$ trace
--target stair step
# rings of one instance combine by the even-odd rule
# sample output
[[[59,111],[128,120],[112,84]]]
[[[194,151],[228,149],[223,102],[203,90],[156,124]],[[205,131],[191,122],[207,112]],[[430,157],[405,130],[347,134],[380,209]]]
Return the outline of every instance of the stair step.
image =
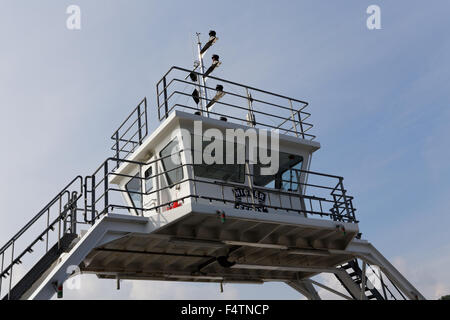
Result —
[[[347,264],[343,265],[340,267],[345,270],[349,269],[350,267],[351,269],[351,265]]]
[[[73,240],[77,238],[77,234],[67,233],[60,240],[60,249],[57,242],[49,251],[45,253],[37,263],[23,276],[11,290],[10,299],[12,300],[16,300],[20,299],[23,295],[41,276],[61,255],[70,245],[73,241]],[[8,300],[8,295],[7,293],[3,298],[3,300]]]

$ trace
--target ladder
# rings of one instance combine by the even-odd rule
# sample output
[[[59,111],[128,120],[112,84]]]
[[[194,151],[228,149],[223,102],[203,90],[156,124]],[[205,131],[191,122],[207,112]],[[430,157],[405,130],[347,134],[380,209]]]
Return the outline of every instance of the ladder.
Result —
[[[362,284],[363,273],[358,263],[357,259],[353,259],[342,265],[341,265],[340,269],[346,272],[355,284],[360,288]],[[366,277],[364,293],[368,300],[385,300],[385,299],[369,280]],[[342,285],[349,293],[354,299],[359,299],[359,297],[355,297],[351,289],[350,291],[340,277],[336,275],[337,278]]]

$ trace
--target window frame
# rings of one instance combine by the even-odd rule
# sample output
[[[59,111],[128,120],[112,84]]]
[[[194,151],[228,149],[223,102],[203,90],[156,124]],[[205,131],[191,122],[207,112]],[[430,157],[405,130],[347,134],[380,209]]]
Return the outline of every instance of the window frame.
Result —
[[[177,145],[179,149],[180,147],[180,143],[178,137],[175,137],[158,152],[159,157],[161,161],[162,168],[164,171],[164,175],[166,179],[166,181],[170,189],[171,189],[181,182],[184,179],[185,175],[184,171],[184,167],[182,164],[182,159],[180,153],[179,156],[180,160],[180,164],[178,167],[181,173],[181,178],[175,182],[171,180],[168,174],[167,170],[165,163],[165,162],[168,158],[171,162],[171,158],[170,156],[171,154],[167,156],[163,156],[162,154],[170,145],[176,141],[177,141]],[[169,170],[173,170],[174,173],[178,170],[173,168]]]
[[[137,214],[139,215],[139,211],[142,211],[143,205],[143,195],[141,173],[138,171],[125,185],[124,187],[132,205]],[[136,204],[133,198],[133,195],[135,195],[138,193],[130,193],[128,186],[134,179],[138,179],[140,186],[140,191],[139,189],[140,195],[139,193],[140,199],[140,203],[141,207],[140,208],[136,206]],[[130,190],[133,191],[137,191],[135,190]]]
[[[300,168],[296,170],[302,170],[304,163],[304,159],[305,159],[303,155],[290,152],[279,151],[279,155],[284,154],[289,156],[292,155],[301,159],[296,163],[290,166],[282,172],[278,171],[274,176],[274,179],[270,181],[264,185],[259,185],[255,183],[256,173],[257,168],[259,165],[259,171],[261,167],[259,164],[252,164],[252,182],[255,188],[263,188],[269,190],[280,190],[288,192],[298,192],[300,188],[301,180],[300,176],[297,182],[292,181],[292,184],[297,184],[297,189],[289,191],[289,189],[283,190],[283,180],[282,176],[290,170],[301,163]],[[275,185],[272,187],[266,187],[271,183]],[[261,176],[260,171],[259,172],[259,176]],[[259,155],[259,149],[258,152]]]

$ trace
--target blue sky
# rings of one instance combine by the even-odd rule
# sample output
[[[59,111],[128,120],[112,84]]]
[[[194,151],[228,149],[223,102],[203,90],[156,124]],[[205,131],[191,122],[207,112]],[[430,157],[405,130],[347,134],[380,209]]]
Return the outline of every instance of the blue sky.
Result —
[[[311,169],[344,176],[345,187],[354,195],[361,232],[382,252],[430,299],[450,292],[450,277],[445,270],[450,263],[450,165],[450,128],[449,93],[450,73],[449,2],[444,0],[426,1],[347,0],[343,1],[245,1],[229,3],[222,1],[120,1],[2,0],[0,7],[0,123],[1,164],[4,182],[0,187],[0,243],[4,243],[60,190],[73,176],[90,174],[109,154],[109,137],[133,107],[146,95],[151,113],[156,112],[155,84],[172,64],[188,68],[192,65],[195,33],[216,29],[220,39],[214,48],[224,63],[215,75],[308,101],[315,132],[322,146],[313,159]],[[66,295],[73,298],[96,298],[100,293],[110,298],[211,298],[298,298],[297,293],[285,285],[270,284],[259,286],[226,285],[225,295],[221,295],[217,286],[146,282],[142,283],[125,282],[121,292],[113,291],[114,283],[83,275],[83,290]],[[72,32],[66,28],[66,7],[72,4],[80,5],[82,15],[82,30]],[[375,3],[381,7],[382,30],[366,29],[366,7]]]

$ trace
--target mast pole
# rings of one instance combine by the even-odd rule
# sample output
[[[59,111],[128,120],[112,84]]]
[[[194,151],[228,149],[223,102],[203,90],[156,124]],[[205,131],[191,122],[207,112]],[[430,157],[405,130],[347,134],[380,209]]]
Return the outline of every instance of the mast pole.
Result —
[[[200,77],[200,94],[201,100],[200,98],[202,113],[204,110],[204,101],[206,102],[205,106],[208,102],[207,98],[206,81],[205,77],[203,76],[205,73],[205,69],[203,60],[203,56],[201,53],[202,45],[200,39],[200,33],[197,32],[196,35],[197,35],[198,43],[198,54],[201,72],[202,74]],[[209,118],[209,113],[207,113],[207,114]],[[204,99],[201,98],[204,97]]]

